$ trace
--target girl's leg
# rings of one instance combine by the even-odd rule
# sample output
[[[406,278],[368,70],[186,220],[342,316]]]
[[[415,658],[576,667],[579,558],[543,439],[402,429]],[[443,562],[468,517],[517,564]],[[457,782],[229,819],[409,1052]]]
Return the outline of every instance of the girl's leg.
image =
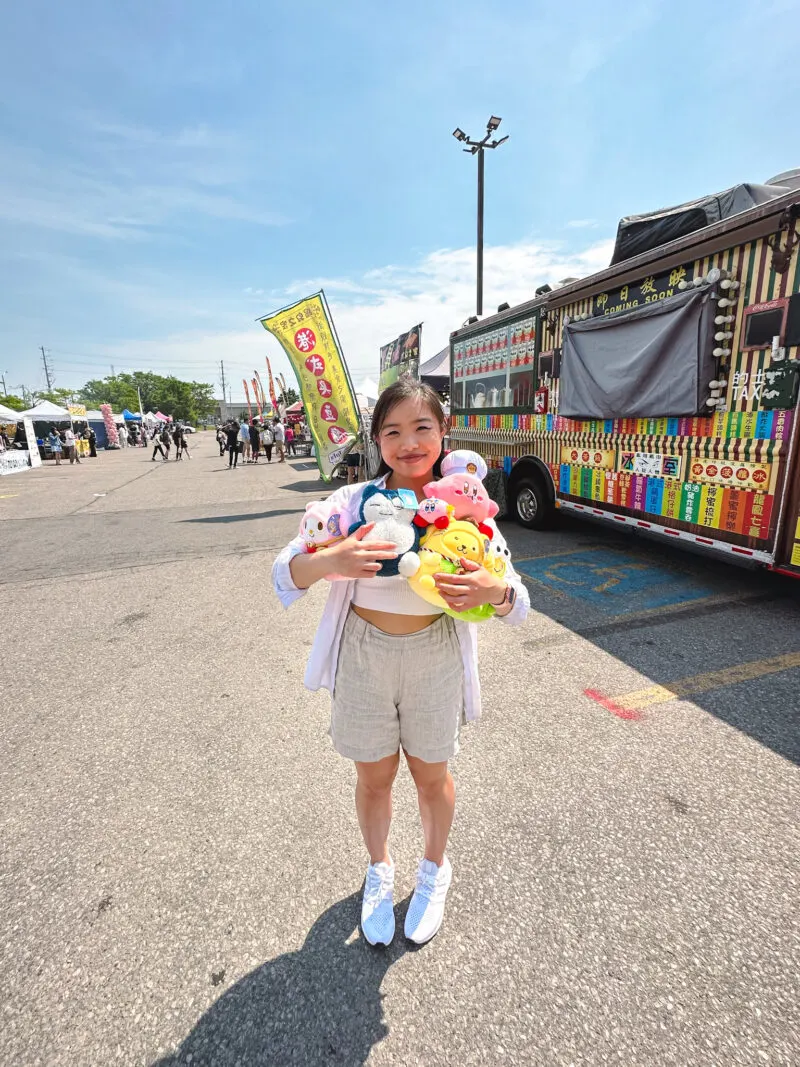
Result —
[[[389,862],[388,840],[392,811],[391,789],[399,766],[399,752],[376,762],[355,762],[358,779],[356,789],[356,807],[358,819],[364,841],[370,856],[370,864]]]
[[[455,788],[453,779],[448,769],[447,761],[435,763],[427,763],[406,753],[406,759],[417,789],[419,808],[423,826],[425,842],[425,859],[432,861],[437,867],[442,865],[446,849],[447,842],[453,819],[455,803]]]

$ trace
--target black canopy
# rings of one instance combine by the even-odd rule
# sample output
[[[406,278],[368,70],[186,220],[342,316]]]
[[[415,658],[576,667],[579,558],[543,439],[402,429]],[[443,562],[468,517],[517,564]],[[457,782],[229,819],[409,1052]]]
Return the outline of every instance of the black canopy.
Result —
[[[796,172],[789,172],[775,179],[782,184],[739,184],[722,192],[676,206],[645,214],[626,217],[620,220],[611,266],[645,252],[789,192],[800,185]]]

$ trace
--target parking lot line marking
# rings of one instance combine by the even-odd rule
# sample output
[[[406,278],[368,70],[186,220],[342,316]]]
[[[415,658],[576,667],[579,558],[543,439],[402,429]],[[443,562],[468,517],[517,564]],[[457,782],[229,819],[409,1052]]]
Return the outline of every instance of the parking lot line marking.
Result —
[[[621,718],[630,719],[640,719],[642,710],[647,707],[691,696],[791,669],[800,666],[800,652],[795,652],[756,661],[752,661],[674,681],[667,686],[657,685],[611,698],[593,689],[583,690],[586,696]]]

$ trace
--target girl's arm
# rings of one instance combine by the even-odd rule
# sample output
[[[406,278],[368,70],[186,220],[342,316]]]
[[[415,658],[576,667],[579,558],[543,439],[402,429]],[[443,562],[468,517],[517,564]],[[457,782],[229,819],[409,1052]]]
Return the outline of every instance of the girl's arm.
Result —
[[[286,608],[304,594],[309,587],[329,574],[335,573],[348,578],[360,578],[374,576],[383,560],[396,558],[397,552],[395,546],[387,542],[372,541],[362,545],[362,538],[373,528],[370,524],[338,544],[321,552],[310,554],[306,552],[303,538],[299,533],[280,553],[273,564],[272,573],[273,585],[282,605]],[[348,527],[350,510],[353,505],[353,498],[363,491],[364,484],[340,488],[325,501],[332,511],[340,510],[347,521],[342,522],[344,529]]]

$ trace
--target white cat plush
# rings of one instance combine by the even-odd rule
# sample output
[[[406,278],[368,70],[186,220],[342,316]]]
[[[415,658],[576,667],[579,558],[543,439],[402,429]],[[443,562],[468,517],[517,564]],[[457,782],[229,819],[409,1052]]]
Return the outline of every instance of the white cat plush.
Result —
[[[421,531],[414,523],[416,512],[416,500],[413,508],[409,506],[401,491],[389,490],[370,485],[365,489],[361,501],[358,520],[349,528],[348,535],[354,533],[359,527],[371,523],[375,523],[374,529],[366,536],[365,540],[389,541],[396,545],[398,552],[398,558],[394,560],[384,560],[376,576],[393,576],[398,574],[399,563],[405,553],[418,550]]]

